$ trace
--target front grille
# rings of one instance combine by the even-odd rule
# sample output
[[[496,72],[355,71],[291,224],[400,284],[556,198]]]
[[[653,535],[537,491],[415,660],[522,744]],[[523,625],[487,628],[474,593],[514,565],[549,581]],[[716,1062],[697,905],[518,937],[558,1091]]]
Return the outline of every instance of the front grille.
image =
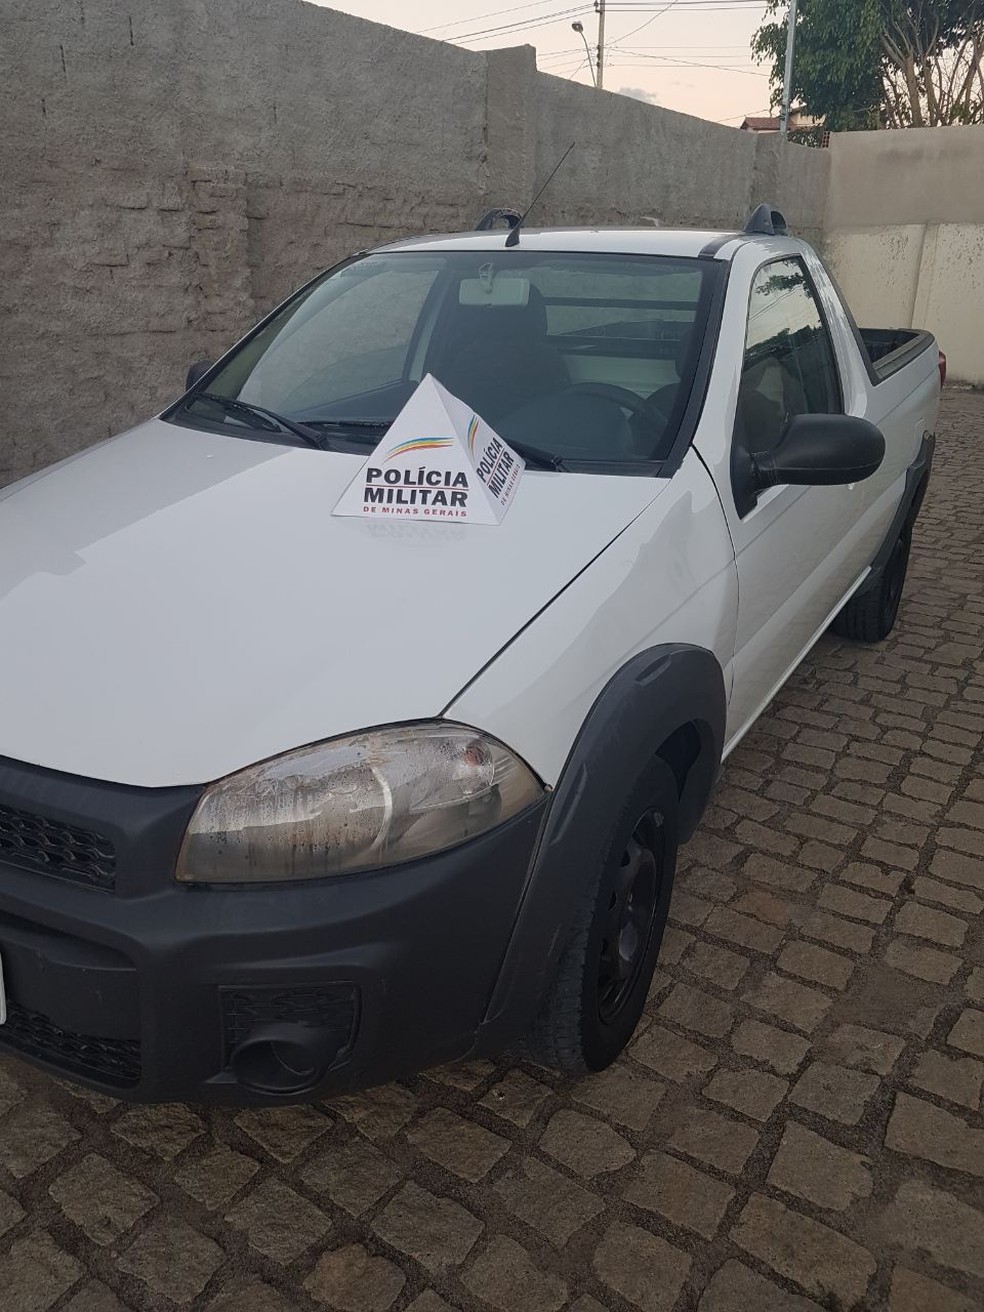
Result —
[[[44,817],[0,804],[0,858],[14,864],[106,891],[114,891],[116,862],[114,846],[107,839],[95,833]]]
[[[81,1034],[60,1028],[45,1016],[27,1009],[8,999],[6,1023],[0,1027],[0,1047],[48,1062],[66,1072],[120,1087],[134,1086],[139,1082],[141,1073],[141,1054],[139,1040],[121,1040]]]
[[[252,988],[230,987],[221,989],[225,1055],[226,1065],[237,1047],[256,1026],[272,1023],[287,1023],[328,1030],[338,1036],[341,1048],[348,1046],[354,1037],[358,1011],[358,991],[354,986],[342,984]]]

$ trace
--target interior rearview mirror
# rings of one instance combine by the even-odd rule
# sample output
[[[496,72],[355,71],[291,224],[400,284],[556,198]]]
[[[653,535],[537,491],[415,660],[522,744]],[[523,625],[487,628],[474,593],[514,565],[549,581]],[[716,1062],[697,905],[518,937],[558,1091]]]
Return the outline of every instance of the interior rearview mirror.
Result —
[[[198,361],[189,367],[186,375],[185,386],[187,391],[194,387],[208,371],[212,368],[213,362],[209,361]]]
[[[531,286],[529,279],[510,271],[496,274],[490,264],[480,269],[478,278],[461,280],[459,287],[459,303],[463,306],[483,306],[499,308],[525,306],[529,303]]]

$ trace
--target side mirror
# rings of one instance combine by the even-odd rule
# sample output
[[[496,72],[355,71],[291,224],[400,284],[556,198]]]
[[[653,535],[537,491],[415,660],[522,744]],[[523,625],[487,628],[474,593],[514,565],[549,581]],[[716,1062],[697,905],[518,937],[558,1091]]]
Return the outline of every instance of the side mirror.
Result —
[[[209,361],[198,361],[190,366],[186,375],[185,386],[186,392],[196,385],[213,366],[213,362]]]
[[[885,454],[885,440],[880,430],[865,420],[849,415],[799,415],[789,423],[778,445],[770,452],[750,454],[736,441],[732,447],[732,478],[736,507],[743,518],[755,507],[758,493],[773,486],[790,485],[818,486],[851,484],[871,477],[882,464]]]

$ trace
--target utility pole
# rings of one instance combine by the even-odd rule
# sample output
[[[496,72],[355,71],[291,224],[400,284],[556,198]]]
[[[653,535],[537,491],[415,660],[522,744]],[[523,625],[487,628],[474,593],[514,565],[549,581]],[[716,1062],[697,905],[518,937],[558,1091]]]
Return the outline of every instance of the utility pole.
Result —
[[[602,89],[604,81],[605,33],[606,0],[595,0],[595,6],[599,19],[598,32],[597,63],[597,75],[595,81],[597,89]]]
[[[784,82],[780,120],[780,134],[782,138],[788,139],[795,47],[796,28],[798,0],[790,0],[788,23],[787,41]]]

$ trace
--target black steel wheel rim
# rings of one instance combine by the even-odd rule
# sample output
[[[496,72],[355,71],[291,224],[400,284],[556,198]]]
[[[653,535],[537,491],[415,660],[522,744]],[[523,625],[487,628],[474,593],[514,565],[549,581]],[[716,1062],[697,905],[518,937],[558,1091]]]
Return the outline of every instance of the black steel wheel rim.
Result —
[[[648,811],[637,822],[620,860],[605,916],[598,974],[598,1014],[603,1023],[610,1024],[616,1019],[633,993],[647,959],[662,884],[663,866],[662,819],[656,812]]]

